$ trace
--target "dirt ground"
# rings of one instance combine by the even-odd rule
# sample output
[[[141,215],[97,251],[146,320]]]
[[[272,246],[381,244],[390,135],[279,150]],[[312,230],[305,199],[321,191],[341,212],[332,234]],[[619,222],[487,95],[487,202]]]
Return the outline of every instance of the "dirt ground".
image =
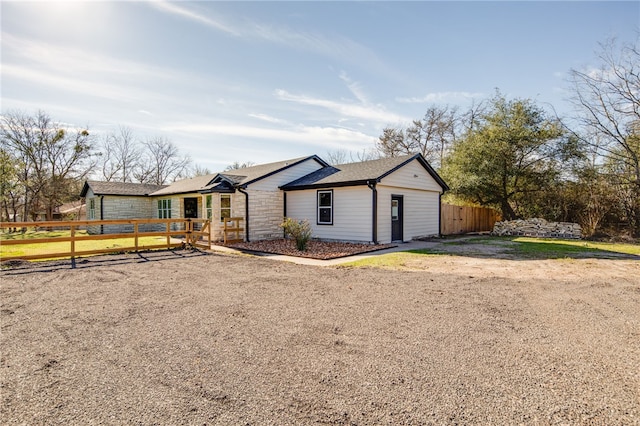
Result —
[[[426,256],[398,271],[367,268],[306,266],[245,255],[177,251],[95,257],[78,263],[74,271],[65,263],[18,267],[0,272],[0,390],[2,401],[0,416],[3,424],[345,424],[349,425],[496,424],[560,424],[627,425],[640,424],[640,261],[631,259],[517,260],[455,256]]]

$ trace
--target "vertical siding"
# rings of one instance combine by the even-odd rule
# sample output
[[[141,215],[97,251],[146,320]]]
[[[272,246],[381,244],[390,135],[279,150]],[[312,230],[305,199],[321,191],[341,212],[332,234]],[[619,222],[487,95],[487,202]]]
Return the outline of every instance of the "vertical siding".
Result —
[[[355,187],[333,188],[333,225],[318,225],[316,220],[317,196],[317,190],[292,191],[287,193],[287,216],[296,219],[307,219],[312,227],[314,238],[368,242],[372,242],[372,192],[367,186],[359,186]]]
[[[318,162],[313,159],[309,159],[292,167],[286,169],[266,178],[260,180],[248,186],[251,190],[268,191],[278,191],[280,186],[284,185],[313,172],[323,167]]]

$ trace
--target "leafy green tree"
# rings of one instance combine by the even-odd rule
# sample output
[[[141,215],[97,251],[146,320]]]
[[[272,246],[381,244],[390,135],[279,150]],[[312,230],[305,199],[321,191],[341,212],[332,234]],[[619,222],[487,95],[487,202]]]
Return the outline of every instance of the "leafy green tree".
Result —
[[[48,220],[52,220],[54,209],[77,194],[75,183],[85,178],[92,168],[92,139],[87,129],[70,129],[54,121],[43,110],[32,116],[19,112],[11,112],[3,116],[0,123],[1,148],[10,154],[16,161],[20,168],[17,174],[18,182],[21,188],[21,202],[23,206],[22,220],[34,219],[41,210],[45,211]]]
[[[17,196],[17,189],[18,189],[16,161],[8,151],[0,148],[0,221],[8,221],[16,218],[18,197]]]
[[[545,112],[529,100],[517,99],[509,101],[498,91],[473,123],[464,137],[454,143],[450,155],[446,158],[442,174],[456,196],[481,205],[497,207],[501,212],[503,218],[508,220],[524,215],[527,210],[527,199],[530,194],[541,191],[558,179],[561,171],[560,164],[569,152],[571,145],[565,135],[560,122],[556,119],[549,118]]]

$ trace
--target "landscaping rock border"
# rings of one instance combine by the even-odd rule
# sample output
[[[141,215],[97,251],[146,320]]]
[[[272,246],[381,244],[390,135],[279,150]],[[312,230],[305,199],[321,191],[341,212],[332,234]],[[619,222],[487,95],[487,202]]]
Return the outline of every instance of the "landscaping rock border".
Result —
[[[582,239],[582,234],[580,225],[576,223],[564,222],[550,222],[540,218],[534,218],[525,220],[500,221],[495,223],[492,234],[498,236],[527,236],[548,238]]]

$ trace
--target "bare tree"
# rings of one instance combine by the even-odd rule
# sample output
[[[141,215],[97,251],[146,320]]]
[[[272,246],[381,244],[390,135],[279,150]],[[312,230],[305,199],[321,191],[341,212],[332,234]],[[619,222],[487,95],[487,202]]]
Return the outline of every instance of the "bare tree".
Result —
[[[394,128],[385,128],[376,146],[383,156],[392,157],[400,155],[420,153],[432,164],[438,169],[442,163],[450,146],[457,138],[457,128],[460,121],[456,108],[430,106],[421,120],[415,120],[406,129]]]
[[[208,168],[201,166],[198,164],[196,164],[193,169],[190,175],[194,177],[200,176],[204,176],[212,174],[212,172]]]
[[[612,169],[616,170],[615,178],[621,180],[621,184],[629,186],[632,190],[634,202],[631,208],[631,221],[635,223],[635,230],[640,232],[640,51],[637,44],[618,45],[614,39],[602,44],[598,57],[601,63],[599,69],[579,70],[571,69],[571,81],[574,91],[572,100],[579,113],[578,119],[585,131],[581,134],[576,134],[584,143],[591,147],[598,156],[603,157]]]
[[[343,150],[328,151],[326,155],[327,161],[330,165],[335,165],[348,163],[361,162],[372,160],[380,158],[380,152],[374,148],[369,149],[363,149],[362,151],[354,152]]]
[[[136,141],[131,129],[126,127],[119,127],[117,132],[106,135],[102,145],[102,157],[101,162],[102,180],[109,181],[132,182],[134,179],[134,172],[137,167],[141,152],[140,143]]]
[[[352,152],[350,155],[352,162],[361,162],[379,159],[381,156],[379,151],[374,148],[364,149],[355,153],[355,156]]]
[[[191,163],[191,159],[187,156],[181,157],[175,144],[165,137],[155,137],[143,143],[145,148],[142,154],[142,158],[132,175],[141,183],[150,183],[160,185],[166,184],[184,177]]]
[[[55,122],[43,111],[39,111],[34,117],[20,112],[12,112],[2,117],[1,133],[2,149],[11,153],[19,167],[17,179],[22,189],[23,219],[35,218],[39,210],[44,209],[48,220],[52,220],[54,209],[74,195],[75,185],[78,181],[84,179],[94,165],[91,161],[92,139],[87,129],[70,129]]]
[[[333,150],[327,151],[326,156],[327,162],[332,165],[343,164],[347,162],[348,156],[348,152],[342,149]]]
[[[395,157],[409,153],[412,153],[410,145],[406,142],[405,137],[404,130],[401,128],[386,127],[376,143],[376,149],[385,157]]]
[[[224,171],[230,171],[244,168],[249,167],[255,165],[255,163],[250,161],[245,162],[233,161],[235,162],[225,168]]]

